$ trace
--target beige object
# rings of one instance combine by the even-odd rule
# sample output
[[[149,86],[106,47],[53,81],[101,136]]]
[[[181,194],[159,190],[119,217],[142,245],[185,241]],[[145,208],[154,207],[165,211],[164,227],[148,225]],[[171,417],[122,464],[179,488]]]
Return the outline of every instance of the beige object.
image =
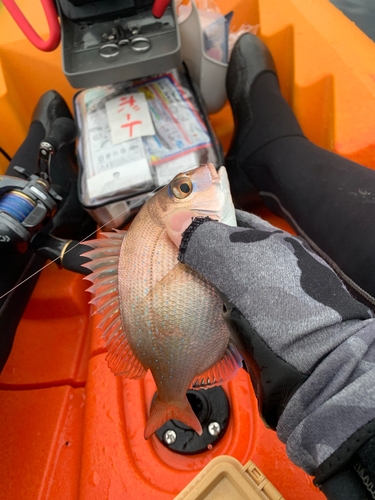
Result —
[[[228,456],[220,456],[213,459],[196,477],[192,482],[188,484],[174,500],[285,500],[285,499],[252,461],[247,462],[244,466],[235,458]]]

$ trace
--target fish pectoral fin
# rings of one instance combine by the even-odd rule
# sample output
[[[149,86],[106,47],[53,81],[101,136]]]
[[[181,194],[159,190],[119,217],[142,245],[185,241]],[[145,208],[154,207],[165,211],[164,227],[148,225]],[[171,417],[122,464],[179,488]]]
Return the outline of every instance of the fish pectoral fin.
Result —
[[[166,422],[171,419],[175,419],[186,424],[193,429],[201,436],[203,431],[201,425],[190,404],[186,396],[184,398],[180,403],[168,404],[159,400],[159,396],[157,395],[151,407],[150,414],[147,421],[144,434],[145,439],[147,439]]]
[[[217,363],[202,374],[195,378],[191,386],[192,389],[197,389],[208,388],[219,385],[232,379],[235,377],[239,369],[242,365],[242,357],[234,343],[230,340],[223,358]]]
[[[184,274],[188,270],[188,266],[184,264],[178,262],[159,282],[154,285],[143,299],[139,305],[144,305],[144,303],[148,301],[153,294],[156,294],[164,288]]]

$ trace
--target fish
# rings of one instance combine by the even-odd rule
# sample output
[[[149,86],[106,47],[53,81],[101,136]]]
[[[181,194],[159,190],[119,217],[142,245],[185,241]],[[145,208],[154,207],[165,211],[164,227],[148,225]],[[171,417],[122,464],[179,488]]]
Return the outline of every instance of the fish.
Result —
[[[198,389],[211,387],[232,379],[242,365],[242,357],[232,340],[222,315],[222,301],[215,287],[186,265],[178,261],[178,249],[168,236],[166,229],[166,217],[176,208],[188,208],[201,217],[209,217],[229,225],[237,225],[226,169],[222,167],[217,171],[212,163],[179,174],[166,186],[153,195],[144,205],[134,219],[128,231],[102,233],[105,237],[87,242],[93,249],[83,255],[91,260],[85,265],[93,272],[84,278],[93,283],[88,290],[95,295],[91,301],[97,308],[96,312],[104,316],[99,326],[102,330],[108,352],[106,359],[114,374],[133,379],[141,379],[150,369],[157,388],[157,394],[152,404],[143,435],[147,439],[169,419],[178,419],[202,435],[202,427],[185,394],[189,388]]]

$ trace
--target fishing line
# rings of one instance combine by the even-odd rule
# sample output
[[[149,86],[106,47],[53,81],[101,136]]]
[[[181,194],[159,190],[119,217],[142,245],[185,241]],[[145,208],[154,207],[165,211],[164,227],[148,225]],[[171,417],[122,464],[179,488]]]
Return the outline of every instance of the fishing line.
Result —
[[[0,153],[10,162],[12,159],[6,152],[3,148],[0,147]]]
[[[175,175],[166,182],[160,186],[157,187],[152,191],[148,193],[142,198],[134,202],[134,204],[128,207],[111,219],[91,233],[65,252],[65,255],[92,236],[102,229],[104,226],[113,221],[113,220],[129,210],[152,194],[152,196],[155,192],[164,187],[171,182]],[[58,257],[51,261],[47,264],[16,285],[7,292],[0,296],[0,300],[6,296],[33,277],[48,267],[53,263],[60,259],[60,255]],[[196,164],[189,167],[189,169],[196,168]],[[199,164],[199,166],[206,165],[204,164]]]

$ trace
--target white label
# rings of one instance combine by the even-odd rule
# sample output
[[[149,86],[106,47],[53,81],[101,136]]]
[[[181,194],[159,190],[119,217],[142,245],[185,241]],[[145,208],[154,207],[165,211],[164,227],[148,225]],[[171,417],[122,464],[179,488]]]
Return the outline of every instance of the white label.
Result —
[[[112,145],[111,140],[110,131],[104,106],[87,113],[87,130],[89,149],[89,153],[91,161],[87,163],[87,191],[90,199],[103,198],[113,194],[118,194],[130,188],[153,181],[145,153],[143,143],[141,138],[137,138],[118,145]]]
[[[106,108],[108,120],[111,132],[112,143],[115,145],[138,137],[154,135],[155,131],[146,98],[144,94],[140,92],[118,96],[106,102]]]

